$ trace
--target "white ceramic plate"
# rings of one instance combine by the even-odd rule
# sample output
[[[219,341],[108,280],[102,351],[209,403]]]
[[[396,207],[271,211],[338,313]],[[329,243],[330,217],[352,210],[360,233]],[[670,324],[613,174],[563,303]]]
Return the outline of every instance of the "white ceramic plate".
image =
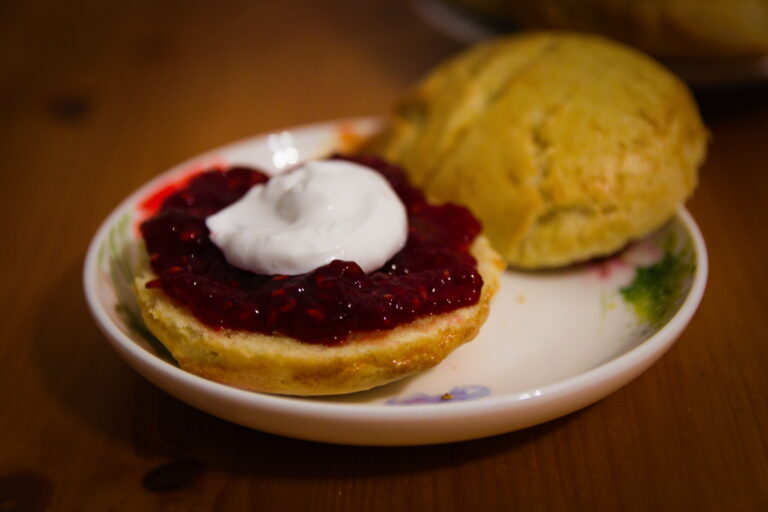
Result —
[[[370,119],[332,122],[296,128],[248,139],[202,155],[159,176],[121,203],[99,229],[90,246],[84,269],[84,288],[93,317],[119,354],[138,372],[159,387],[191,405],[225,419],[257,429],[304,439],[347,444],[406,445],[449,442],[493,435],[537,424],[567,414],[600,399],[639,375],[669,348],[693,316],[704,291],[707,273],[707,258],[702,236],[690,215],[683,210],[664,228],[612,258],[553,272],[505,272],[489,318],[477,339],[459,348],[437,367],[413,377],[374,390],[338,397],[307,398],[285,397],[245,391],[203,379],[178,368],[142,324],[130,287],[141,245],[135,227],[145,214],[142,204],[160,190],[195,171],[217,164],[252,164],[274,173],[301,160],[322,156],[375,129],[376,122]]]

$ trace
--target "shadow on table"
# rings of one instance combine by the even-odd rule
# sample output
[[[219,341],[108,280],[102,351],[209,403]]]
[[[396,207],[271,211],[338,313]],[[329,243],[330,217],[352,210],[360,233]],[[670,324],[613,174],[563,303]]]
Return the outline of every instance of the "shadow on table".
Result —
[[[565,427],[574,415],[536,427],[490,438],[446,445],[395,448],[342,446],[295,440],[253,430],[224,421],[190,407],[149,384],[119,359],[91,318],[84,301],[79,265],[68,269],[59,279],[39,313],[33,353],[40,380],[54,402],[74,415],[88,429],[104,434],[117,443],[132,447],[136,457],[137,483],[163,490],[189,486],[198,475],[214,472],[226,478],[237,476],[268,476],[272,478],[319,478],[360,477],[410,473],[447,466],[461,465],[494,453],[518,449],[535,440]]]
[[[706,123],[741,119],[745,117],[753,117],[757,114],[768,112],[768,81],[759,82],[725,86],[697,88],[694,93],[704,119]]]
[[[532,442],[565,428],[579,413],[523,430],[478,440],[439,445],[400,447],[372,447],[336,445],[291,439],[246,428],[216,418],[191,408],[165,394],[142,392],[145,415],[137,425],[132,442],[140,455],[150,458],[164,457],[145,477],[145,482],[155,480],[149,487],[161,491],[174,489],[192,474],[211,472],[223,474],[224,478],[314,479],[325,480],[405,475],[465,465],[497,454],[515,451],[528,452]]]

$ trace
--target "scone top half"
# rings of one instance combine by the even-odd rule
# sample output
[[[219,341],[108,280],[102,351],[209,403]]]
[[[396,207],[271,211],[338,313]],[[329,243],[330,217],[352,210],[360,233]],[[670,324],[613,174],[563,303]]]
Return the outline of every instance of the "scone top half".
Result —
[[[606,255],[661,226],[691,194],[697,182],[697,169],[704,159],[707,134],[695,104],[685,84],[653,60],[639,52],[600,37],[571,33],[539,32],[495,40],[476,46],[439,66],[399,104],[386,130],[372,145],[387,158],[406,167],[414,184],[439,200],[450,200],[468,206],[481,220],[492,243],[510,265],[523,268],[554,267]]]

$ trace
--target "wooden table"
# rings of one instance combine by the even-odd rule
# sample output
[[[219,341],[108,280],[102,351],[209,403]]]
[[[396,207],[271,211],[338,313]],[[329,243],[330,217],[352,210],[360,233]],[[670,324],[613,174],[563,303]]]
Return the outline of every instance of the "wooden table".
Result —
[[[246,429],[197,411],[148,384],[115,355],[85,309],[80,275],[86,246],[98,225],[119,200],[154,175],[191,155],[237,138],[285,126],[342,117],[384,113],[403,90],[440,59],[456,52],[462,45],[429,27],[403,2],[228,1],[85,2],[11,1],[0,4],[0,201],[2,235],[0,303],[0,511],[217,510],[580,510],[768,510],[768,236],[768,90],[762,86],[703,95],[701,104],[713,137],[697,194],[689,205],[707,240],[711,259],[710,283],[698,314],[673,349],[639,379],[594,406],[544,425],[491,438],[449,445],[408,448],[343,447],[293,440]]]

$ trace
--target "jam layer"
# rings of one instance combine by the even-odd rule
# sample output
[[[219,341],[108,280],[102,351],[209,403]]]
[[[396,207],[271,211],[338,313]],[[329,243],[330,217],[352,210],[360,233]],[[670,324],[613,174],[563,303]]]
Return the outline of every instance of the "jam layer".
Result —
[[[269,179],[263,172],[243,167],[203,172],[191,178],[185,186],[168,197],[155,214],[141,225],[152,269],[158,277],[146,286],[160,288],[175,301],[192,312],[197,319],[208,326],[290,336],[304,342],[331,345],[343,342],[351,333],[391,329],[419,318],[447,312],[478,303],[483,281],[477,270],[475,260],[469,253],[469,246],[480,231],[480,224],[465,208],[454,205],[429,205],[420,191],[409,185],[402,170],[377,158],[364,156],[346,157],[336,156],[373,168],[387,179],[404,204],[408,213],[409,233],[406,245],[379,270],[366,275],[355,262],[336,260],[309,273],[295,276],[254,274],[229,265],[218,247],[211,242],[205,218],[238,200],[253,186]]]

